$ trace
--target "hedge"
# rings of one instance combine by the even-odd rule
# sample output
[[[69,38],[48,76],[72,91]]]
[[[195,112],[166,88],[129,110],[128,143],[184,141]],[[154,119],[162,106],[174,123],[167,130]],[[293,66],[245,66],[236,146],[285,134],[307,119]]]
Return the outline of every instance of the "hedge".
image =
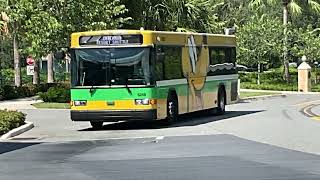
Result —
[[[289,83],[283,80],[283,71],[282,67],[277,69],[272,69],[271,71],[262,73],[260,75],[260,80],[261,84],[259,86],[257,83],[257,74],[256,72],[244,73],[239,73],[239,75],[241,82],[241,88],[246,89],[254,89],[265,90],[286,91],[298,91],[298,74],[297,69],[295,69],[291,68],[290,70],[291,82]],[[320,84],[312,84],[312,91],[316,92],[320,92]],[[315,77],[315,74],[313,74],[313,77]]]
[[[66,84],[62,84],[57,86],[49,88],[47,92],[45,92],[39,93],[40,98],[45,102],[63,103],[69,103],[70,101],[70,86]]]
[[[2,135],[8,132],[13,129],[18,127],[24,124],[25,122],[26,115],[20,112],[14,111],[0,110],[0,135]]]
[[[20,87],[17,87],[8,85],[0,86],[0,101],[3,100],[7,100],[19,98],[29,97],[37,95],[40,92],[45,92],[51,87],[59,86],[59,84],[42,84],[38,85],[28,84]]]

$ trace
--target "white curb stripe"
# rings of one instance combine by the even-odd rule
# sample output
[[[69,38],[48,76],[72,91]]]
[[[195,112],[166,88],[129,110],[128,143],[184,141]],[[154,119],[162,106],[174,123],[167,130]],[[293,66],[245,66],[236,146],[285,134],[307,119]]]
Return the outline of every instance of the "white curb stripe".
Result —
[[[15,136],[17,136],[33,128],[34,126],[33,122],[30,122],[26,121],[25,124],[19,127],[12,130],[5,134],[0,137],[0,140],[6,140]]]

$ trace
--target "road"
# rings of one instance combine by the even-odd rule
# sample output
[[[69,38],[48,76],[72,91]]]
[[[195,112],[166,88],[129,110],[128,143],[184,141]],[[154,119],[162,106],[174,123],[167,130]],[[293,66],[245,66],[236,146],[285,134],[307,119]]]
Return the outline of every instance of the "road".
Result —
[[[214,116],[204,113],[199,113],[181,117],[180,121],[169,127],[160,126],[156,123],[135,122],[106,124],[102,131],[93,131],[88,123],[74,123],[69,120],[69,112],[62,110],[27,110],[28,119],[35,123],[35,128],[9,141],[0,143],[0,179],[123,179],[224,179],[228,180],[237,179],[297,179],[320,179],[320,123],[318,114],[320,114],[320,98],[316,95],[288,95],[284,97],[269,98],[262,100],[244,102],[228,106],[228,113],[223,116]]]

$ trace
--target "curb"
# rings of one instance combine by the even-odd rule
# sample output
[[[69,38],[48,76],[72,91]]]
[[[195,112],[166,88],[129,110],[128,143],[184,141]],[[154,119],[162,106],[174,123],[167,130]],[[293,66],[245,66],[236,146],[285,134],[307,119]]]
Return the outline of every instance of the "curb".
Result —
[[[268,92],[273,93],[286,94],[301,95],[320,95],[320,92],[306,92],[290,91],[278,91],[268,90],[264,90],[248,89],[240,89],[240,93],[243,92]]]
[[[237,102],[251,101],[258,100],[262,100],[271,98],[280,97],[285,97],[288,95],[284,94],[277,94],[273,95],[270,95],[256,96],[244,98],[242,98]]]
[[[6,140],[15,136],[17,136],[33,128],[34,126],[33,122],[30,122],[26,121],[25,124],[19,127],[12,130],[5,134],[0,137],[0,140]]]

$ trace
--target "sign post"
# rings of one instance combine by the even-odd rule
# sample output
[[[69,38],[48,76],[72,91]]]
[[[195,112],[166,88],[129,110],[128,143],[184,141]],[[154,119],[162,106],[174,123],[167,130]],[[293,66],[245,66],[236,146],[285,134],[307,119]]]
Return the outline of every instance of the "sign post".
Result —
[[[28,65],[27,68],[27,75],[29,76],[33,76],[34,74],[34,65]]]
[[[32,56],[28,56],[26,60],[27,64],[28,64],[27,67],[27,75],[29,76],[33,76],[34,74],[34,58],[33,60]]]

